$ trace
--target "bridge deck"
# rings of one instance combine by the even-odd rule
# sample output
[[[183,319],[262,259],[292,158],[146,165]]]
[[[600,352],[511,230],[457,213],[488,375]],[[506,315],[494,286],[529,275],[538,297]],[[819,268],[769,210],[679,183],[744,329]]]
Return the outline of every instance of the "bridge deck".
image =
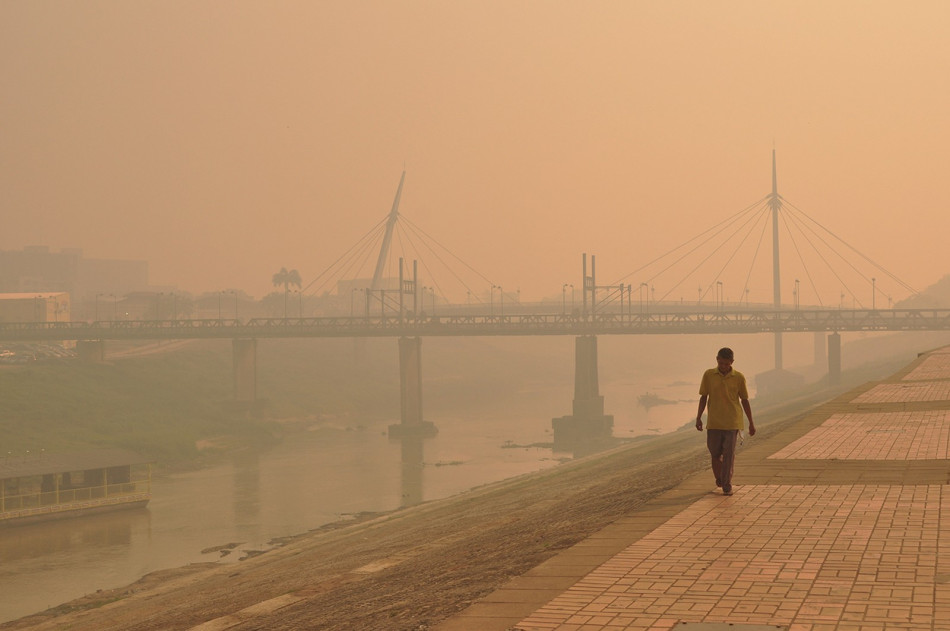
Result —
[[[696,312],[680,311],[637,313],[600,313],[586,316],[567,314],[455,315],[413,317],[393,315],[370,317],[257,318],[248,320],[214,319],[74,322],[38,322],[0,323],[0,341],[125,340],[152,339],[328,337],[477,336],[598,335],[796,332],[877,331],[921,331],[950,330],[950,309],[895,309],[879,310],[797,309],[780,311],[749,310]]]

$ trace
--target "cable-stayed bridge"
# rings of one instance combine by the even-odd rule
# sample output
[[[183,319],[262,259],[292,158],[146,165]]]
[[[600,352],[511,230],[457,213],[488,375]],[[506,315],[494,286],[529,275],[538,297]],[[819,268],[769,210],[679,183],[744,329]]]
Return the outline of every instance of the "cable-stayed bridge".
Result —
[[[231,339],[234,353],[235,397],[240,400],[256,400],[256,342],[268,338],[399,338],[402,397],[401,432],[424,433],[435,429],[422,419],[421,339],[428,336],[576,336],[574,414],[554,420],[556,435],[609,434],[613,417],[604,414],[603,397],[599,395],[597,364],[597,335],[734,334],[773,334],[775,342],[775,373],[783,373],[783,333],[828,332],[829,383],[836,383],[841,370],[841,332],[950,331],[950,309],[892,308],[890,296],[876,283],[879,275],[916,294],[907,284],[851,247],[872,269],[871,276],[833,251],[870,289],[870,307],[860,300],[860,291],[850,289],[842,274],[818,248],[841,239],[792,207],[786,215],[787,202],[778,194],[774,150],[771,194],[709,230],[705,240],[716,246],[707,255],[694,257],[701,243],[695,238],[611,284],[598,286],[594,257],[584,254],[579,306],[575,307],[575,285],[563,284],[560,310],[554,302],[530,305],[509,299],[506,312],[504,289],[478,274],[490,287],[487,302],[469,287],[465,304],[438,303],[435,296],[441,285],[431,279],[428,288],[420,283],[417,258],[408,266],[398,258],[398,277],[386,271],[394,235],[399,239],[399,204],[405,177],[403,173],[390,214],[371,231],[382,239],[372,277],[337,290],[350,298],[350,316],[231,319],[112,320],[89,322],[34,322],[0,323],[0,341],[77,341],[81,356],[95,360],[105,357],[104,340]],[[791,239],[797,259],[804,263],[803,251],[811,247],[842,288],[836,306],[802,306],[800,279],[794,279],[793,306],[782,303],[779,227],[797,223],[800,237]],[[769,224],[772,229],[771,304],[750,304],[750,282]],[[751,261],[737,299],[726,301],[722,274],[744,249],[752,250]],[[322,279],[324,285],[345,270],[359,274],[362,267],[351,254],[373,252],[372,241],[364,238],[337,262],[302,290],[310,289]],[[670,299],[670,295],[701,270],[713,270],[706,281],[698,283],[696,304]],[[656,282],[682,263],[687,271],[667,283],[665,292],[656,300]],[[816,276],[805,266],[801,268],[806,284],[817,290]],[[357,316],[352,299],[358,291],[363,294],[363,313]],[[566,288],[571,287],[571,310],[567,311]],[[877,308],[878,299],[887,298],[888,308]],[[638,285],[626,281],[637,274]],[[715,293],[714,305],[709,304],[709,294]],[[428,248],[441,261],[444,255]],[[850,295],[851,309],[843,304]]]

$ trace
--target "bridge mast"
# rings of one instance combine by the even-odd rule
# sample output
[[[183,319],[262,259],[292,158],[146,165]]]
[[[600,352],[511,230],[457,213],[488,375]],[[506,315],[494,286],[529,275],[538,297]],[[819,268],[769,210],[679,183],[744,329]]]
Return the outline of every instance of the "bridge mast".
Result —
[[[379,289],[386,260],[388,256],[391,243],[393,230],[398,217],[398,211],[405,175],[405,171],[403,171],[397,190],[391,211],[388,218],[384,237],[372,280],[370,290],[374,291]]]
[[[773,289],[774,307],[777,311],[781,309],[780,271],[778,214],[782,204],[777,191],[776,151],[773,147],[772,158],[772,192],[769,199],[769,205],[772,211],[773,255]],[[783,356],[782,335],[781,331],[775,331],[774,339],[775,369],[783,369]]]

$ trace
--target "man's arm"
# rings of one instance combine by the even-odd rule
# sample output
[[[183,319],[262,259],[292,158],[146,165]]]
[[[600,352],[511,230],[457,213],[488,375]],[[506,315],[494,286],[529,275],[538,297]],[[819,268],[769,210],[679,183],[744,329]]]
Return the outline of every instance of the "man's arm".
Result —
[[[755,426],[754,425],[752,412],[750,403],[748,399],[741,399],[741,405],[744,410],[749,422],[749,435],[754,436],[756,432]]]
[[[696,421],[696,427],[698,431],[702,431],[703,427],[702,416],[706,406],[707,402],[708,395],[701,395],[698,406]]]

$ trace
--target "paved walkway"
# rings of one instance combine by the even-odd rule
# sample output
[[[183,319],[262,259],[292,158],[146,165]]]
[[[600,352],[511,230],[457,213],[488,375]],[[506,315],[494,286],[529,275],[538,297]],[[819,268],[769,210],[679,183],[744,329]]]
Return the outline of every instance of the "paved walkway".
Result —
[[[700,474],[598,533],[525,574],[436,628],[440,631],[570,631],[768,629],[796,631],[935,630],[950,627],[950,348],[930,352],[887,380],[862,386],[820,407],[768,440],[747,440],[738,458],[735,494],[729,498],[714,490],[711,473]]]

